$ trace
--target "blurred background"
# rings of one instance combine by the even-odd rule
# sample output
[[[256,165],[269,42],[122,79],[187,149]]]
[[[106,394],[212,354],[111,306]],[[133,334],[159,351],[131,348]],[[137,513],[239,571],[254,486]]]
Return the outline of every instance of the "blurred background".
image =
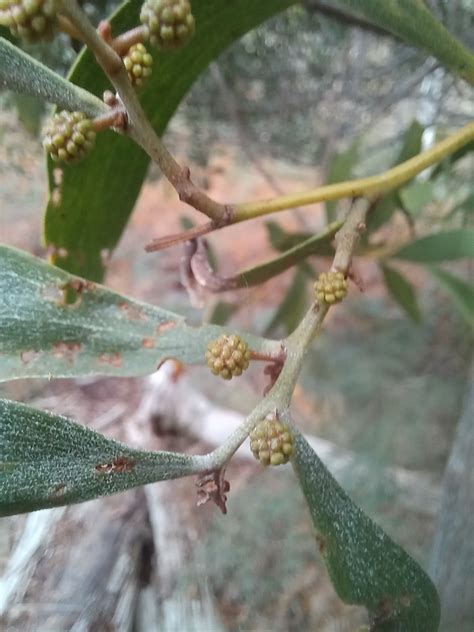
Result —
[[[80,506],[3,519],[0,526],[0,628],[13,631],[112,630],[166,631],[223,630],[354,630],[366,622],[365,611],[339,602],[317,552],[307,511],[290,467],[266,471],[250,459],[247,446],[227,470],[231,486],[226,517],[213,505],[196,508],[193,480],[168,482]],[[418,51],[327,3],[309,0],[257,28],[221,56],[197,82],[167,129],[164,141],[179,160],[188,164],[197,183],[218,200],[244,201],[288,193],[323,183],[379,172],[391,166],[411,139],[425,147],[472,119],[473,89]],[[421,265],[405,264],[398,268],[414,287],[418,304],[406,313],[392,295],[376,256],[369,253],[355,261],[364,292],[353,284],[345,304],[331,312],[320,338],[311,351],[293,399],[293,414],[326,463],[355,501],[440,581],[445,569],[435,554],[440,535],[443,475],[455,441],[458,420],[468,411],[472,336],[461,308]],[[253,368],[237,383],[218,385],[203,367],[186,368],[175,381],[167,368],[151,379],[98,379],[14,382],[0,385],[0,395],[72,417],[113,437],[142,443],[144,433],[156,448],[203,452],[220,442],[223,431],[260,400],[265,383],[261,367]],[[215,322],[278,338],[292,331],[311,301],[311,277],[327,268],[327,258],[315,257],[259,287],[204,297],[201,309],[193,308],[179,278],[180,247],[148,255],[142,248],[153,237],[175,232],[200,218],[178,201],[169,185],[152,166],[130,223],[110,261],[105,284],[118,291],[184,314],[192,322]],[[48,109],[31,98],[0,92],[0,240],[5,243],[46,257],[42,239],[42,214],[48,190],[39,134]],[[474,162],[471,150],[405,186],[372,235],[372,246],[472,224],[474,205]],[[345,211],[345,202],[330,208],[318,205],[231,227],[209,237],[214,264],[220,274],[230,275],[275,255],[290,233],[311,233],[323,228],[328,213]],[[474,43],[474,1],[439,0],[429,3],[444,24],[472,50]],[[51,46],[27,46],[29,52],[65,74],[77,53],[69,38],[60,35]],[[116,2],[82,3],[95,23],[115,7]],[[472,279],[472,261],[444,267],[464,280]],[[464,507],[465,530],[472,521],[472,505]],[[472,417],[467,430],[460,443],[472,436]]]

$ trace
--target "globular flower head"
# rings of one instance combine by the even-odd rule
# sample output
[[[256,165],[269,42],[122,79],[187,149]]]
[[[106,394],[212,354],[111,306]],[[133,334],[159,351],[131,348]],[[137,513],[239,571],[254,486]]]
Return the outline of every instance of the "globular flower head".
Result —
[[[168,50],[177,49],[184,45],[193,36],[195,29],[195,22],[192,12],[189,0],[145,0],[140,13],[140,20],[148,29],[150,43],[155,47],[162,50]]]
[[[324,303],[328,305],[334,304],[343,300],[347,293],[347,282],[342,272],[333,272],[329,272],[320,274],[314,286],[316,298],[319,303]]]
[[[250,444],[251,450],[256,459],[264,466],[273,465],[280,465],[288,462],[293,452],[293,436],[288,426],[279,420],[276,415],[271,414],[259,423],[250,434]]]
[[[250,350],[246,342],[241,339],[239,335],[223,335],[216,340],[209,343],[205,354],[207,364],[213,374],[218,375],[224,379],[229,380],[233,377],[241,375],[243,371],[247,369],[249,365],[251,354]]]
[[[57,0],[0,0],[0,25],[8,27],[12,34],[28,42],[36,42],[42,40],[51,40],[56,30],[57,22]]]
[[[147,78],[151,75],[152,71],[153,60],[151,54],[148,53],[145,47],[141,42],[131,46],[122,60],[128,73],[129,78],[133,86],[139,88],[144,84]]]
[[[53,116],[50,120],[45,129],[43,141],[43,146],[49,153],[54,161],[61,161],[67,163],[73,163],[83,158],[93,147],[95,140],[96,134],[92,127],[92,123],[83,112],[73,112],[61,111]]]

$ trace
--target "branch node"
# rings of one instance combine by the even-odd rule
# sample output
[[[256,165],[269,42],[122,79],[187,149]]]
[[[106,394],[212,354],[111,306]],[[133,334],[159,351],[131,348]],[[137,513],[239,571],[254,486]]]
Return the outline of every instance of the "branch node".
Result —
[[[103,100],[105,104],[112,108],[118,106],[119,102],[117,95],[113,92],[109,90],[105,90],[103,94]]]
[[[106,43],[110,44],[112,40],[112,29],[109,20],[101,20],[97,28],[97,31],[99,35]]]

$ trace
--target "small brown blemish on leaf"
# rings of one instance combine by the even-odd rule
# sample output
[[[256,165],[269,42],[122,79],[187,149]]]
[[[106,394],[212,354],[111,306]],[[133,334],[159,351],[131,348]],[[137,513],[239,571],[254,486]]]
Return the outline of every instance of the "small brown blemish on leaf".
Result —
[[[81,348],[81,344],[76,342],[59,342],[54,345],[53,350],[53,354],[56,358],[60,359],[64,359],[72,363],[75,359],[75,355],[79,352]]]
[[[40,354],[40,352],[35,350],[27,350],[20,353],[21,361],[26,365],[27,365],[35,360]]]
[[[122,362],[121,354],[117,352],[118,353],[108,354],[104,353],[99,356],[99,363],[102,364],[108,364],[116,368],[121,366]]]
[[[146,315],[144,314],[142,309],[130,303],[126,302],[123,302],[118,305],[119,309],[125,313],[129,320],[137,320],[146,321],[147,319]]]
[[[168,320],[161,323],[157,325],[155,330],[158,335],[159,335],[175,327],[176,326],[176,322],[172,320]]]
[[[62,286],[64,288],[70,288],[74,290],[79,293],[82,293],[86,291],[94,291],[97,287],[94,282],[82,279],[74,279],[69,281]]]
[[[87,291],[94,291],[96,288],[96,284],[90,281],[79,279],[73,279],[61,285],[60,288],[62,292],[62,306],[73,307],[77,307],[81,303],[82,295]]]
[[[383,597],[377,605],[374,615],[372,619],[372,624],[376,626],[391,619],[393,615],[394,607],[393,600],[389,597]]]
[[[327,544],[326,540],[321,534],[317,533],[315,533],[315,538],[320,554],[323,555],[325,554],[327,548]]]
[[[54,487],[51,495],[54,497],[58,497],[63,496],[66,492],[66,485],[63,483],[59,483],[61,484],[58,484]]]
[[[95,468],[96,472],[100,474],[106,474],[116,472],[120,473],[133,471],[135,465],[135,461],[129,458],[123,456],[119,456],[114,458],[111,462],[96,465]]]
[[[146,337],[142,339],[142,343],[141,343],[143,348],[147,348],[149,349],[154,348],[155,344],[155,342],[153,338],[151,337]]]

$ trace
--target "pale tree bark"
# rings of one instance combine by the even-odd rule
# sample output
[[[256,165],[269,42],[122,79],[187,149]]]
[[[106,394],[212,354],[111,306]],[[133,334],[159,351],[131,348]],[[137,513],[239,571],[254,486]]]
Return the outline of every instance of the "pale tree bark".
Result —
[[[469,388],[464,407],[457,429],[450,457],[447,465],[443,483],[441,507],[436,532],[431,562],[431,574],[437,586],[440,595],[442,608],[442,630],[452,630],[458,632],[472,632],[474,628],[474,540],[472,533],[474,522],[474,363],[471,368]]]

